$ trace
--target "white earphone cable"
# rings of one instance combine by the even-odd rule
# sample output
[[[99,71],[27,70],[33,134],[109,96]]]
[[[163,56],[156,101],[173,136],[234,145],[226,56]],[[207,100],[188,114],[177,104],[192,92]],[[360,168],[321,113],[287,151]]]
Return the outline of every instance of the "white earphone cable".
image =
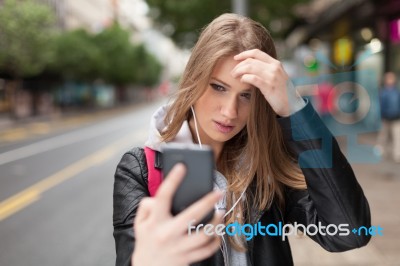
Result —
[[[199,134],[197,123],[197,120],[195,112],[193,106],[191,106],[191,110],[193,115],[195,127],[197,138],[197,139],[199,143],[200,148],[202,148],[201,140]],[[226,212],[223,218],[225,218],[229,213],[233,211],[233,210],[239,202],[243,196],[246,190],[247,189],[244,189],[237,201],[236,201],[230,209],[230,210]]]
[[[193,106],[191,106],[191,110],[194,118],[195,127],[197,138],[197,139],[199,143],[200,148],[202,148],[202,144],[200,138],[197,124],[197,120]]]
[[[220,247],[223,254],[224,263],[225,265],[229,265],[230,264],[227,250],[227,244],[223,236],[222,235],[223,248]],[[196,133],[197,138],[200,148],[202,148],[202,146],[201,139],[200,139],[196,115],[193,106],[191,106],[191,110],[193,115]],[[224,218],[230,213],[231,213],[238,203],[239,203],[243,196],[247,188],[246,189],[245,188],[236,202],[235,202],[228,212],[225,213],[223,217]]]
[[[234,211],[233,210],[239,202],[243,196],[246,190],[247,189],[244,189],[237,201],[236,201],[229,211],[226,212],[223,217],[224,219],[230,212]]]

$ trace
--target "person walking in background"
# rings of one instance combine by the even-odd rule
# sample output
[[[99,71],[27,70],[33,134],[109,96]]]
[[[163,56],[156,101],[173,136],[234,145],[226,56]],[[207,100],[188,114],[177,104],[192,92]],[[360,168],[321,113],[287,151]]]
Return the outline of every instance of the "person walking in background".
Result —
[[[380,103],[382,122],[382,126],[380,131],[378,135],[377,144],[377,148],[381,155],[386,155],[390,154],[390,149],[387,147],[391,147],[392,157],[395,162],[400,163],[400,92],[396,85],[396,77],[395,73],[391,72],[387,72],[384,76],[384,84],[379,96],[380,98]],[[392,145],[390,145],[390,138],[392,142]]]

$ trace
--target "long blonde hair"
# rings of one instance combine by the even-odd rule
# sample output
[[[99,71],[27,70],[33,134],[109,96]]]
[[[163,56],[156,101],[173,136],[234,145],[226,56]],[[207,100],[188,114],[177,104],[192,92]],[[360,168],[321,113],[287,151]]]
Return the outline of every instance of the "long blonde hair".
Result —
[[[218,170],[226,177],[228,182],[227,203],[227,210],[229,210],[242,193],[244,188],[253,187],[246,191],[246,200],[240,201],[231,213],[227,215],[226,224],[236,221],[240,223],[248,222],[252,210],[259,211],[270,208],[275,199],[279,207],[284,208],[284,186],[300,189],[306,188],[304,177],[294,159],[290,157],[284,143],[281,130],[275,113],[257,88],[251,98],[251,111],[245,128],[235,136],[224,144],[217,166]],[[218,61],[228,56],[232,56],[246,50],[255,49],[260,49],[274,58],[277,57],[273,41],[268,31],[260,24],[246,17],[234,14],[223,14],[211,22],[208,26],[204,28],[193,50],[180,82],[176,99],[172,104],[165,119],[169,126],[162,134],[163,140],[167,142],[173,140],[181,127],[183,122],[191,118],[190,106],[194,105],[207,88],[211,74]],[[245,251],[244,239],[239,240],[229,239],[235,249]]]

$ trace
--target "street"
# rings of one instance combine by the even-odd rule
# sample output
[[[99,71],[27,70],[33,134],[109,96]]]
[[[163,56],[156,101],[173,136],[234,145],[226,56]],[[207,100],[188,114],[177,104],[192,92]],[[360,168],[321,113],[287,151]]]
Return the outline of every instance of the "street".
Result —
[[[50,265],[115,265],[114,240],[112,234],[112,203],[113,179],[115,168],[123,153],[131,147],[144,145],[150,116],[162,102],[158,101],[128,112],[71,130],[49,134],[43,137],[0,146],[0,266],[39,265],[43,266]],[[400,206],[400,165],[388,160],[375,164],[361,164],[353,165],[357,177],[370,204],[372,216],[372,224],[383,227],[383,236],[375,236],[367,246],[360,249],[342,253],[328,253],[306,237],[290,237],[294,261],[296,265],[398,265],[400,237],[398,206]],[[371,134],[360,138],[364,143],[373,145],[376,137]]]
[[[3,147],[0,151],[0,176],[1,180],[0,193],[0,266],[36,265],[113,265],[115,260],[114,241],[112,234],[112,204],[113,178],[116,165],[125,151],[134,146],[143,145],[151,114],[161,102],[157,102],[130,113],[65,133],[61,133],[36,141],[26,142],[22,145],[13,144],[11,151]]]

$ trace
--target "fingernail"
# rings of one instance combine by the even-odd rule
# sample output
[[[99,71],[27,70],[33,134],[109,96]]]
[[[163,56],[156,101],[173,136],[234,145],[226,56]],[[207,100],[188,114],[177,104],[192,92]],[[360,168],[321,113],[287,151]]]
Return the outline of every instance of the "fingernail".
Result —
[[[185,170],[185,165],[183,163],[179,162],[180,163],[176,163],[174,167],[175,167],[179,170],[181,170],[179,171]]]

